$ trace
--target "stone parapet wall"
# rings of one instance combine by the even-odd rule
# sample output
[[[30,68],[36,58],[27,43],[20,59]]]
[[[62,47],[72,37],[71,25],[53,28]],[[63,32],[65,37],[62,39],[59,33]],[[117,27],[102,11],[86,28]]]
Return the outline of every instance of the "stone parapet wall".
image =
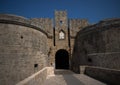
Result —
[[[109,85],[120,85],[120,81],[119,83],[120,79],[120,70],[105,68],[98,67],[92,66],[80,66],[80,69],[83,74],[83,68],[84,70],[84,74],[85,74],[91,77],[103,82]]]
[[[17,85],[43,85],[47,77],[47,76],[52,75],[54,75],[54,68],[52,67],[46,67],[36,73],[34,74],[33,74],[27,78],[23,80],[16,84]]]
[[[46,79],[47,75],[47,70],[48,69],[44,68],[43,69],[34,74],[33,74],[27,78],[22,81],[21,81],[15,85],[42,85]]]

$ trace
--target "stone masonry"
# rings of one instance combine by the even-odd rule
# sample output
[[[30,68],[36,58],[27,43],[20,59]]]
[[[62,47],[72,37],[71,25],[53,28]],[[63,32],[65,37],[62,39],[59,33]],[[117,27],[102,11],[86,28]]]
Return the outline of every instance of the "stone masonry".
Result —
[[[85,65],[101,67],[112,69],[115,69],[120,70],[120,38],[120,19],[106,19],[108,20],[104,20],[94,25],[89,26],[85,28],[78,32],[78,33],[75,40],[74,49],[72,53],[72,68],[75,72],[79,72],[79,66],[81,65]]]
[[[19,16],[8,14],[0,14],[0,59],[0,84],[3,85],[13,85],[26,78],[38,71],[47,66],[54,66],[55,64],[55,55],[58,50],[63,49],[69,52],[70,54],[71,45],[71,43],[73,47],[74,42],[74,38],[70,43],[71,34],[72,35],[75,36],[76,32],[72,32],[69,30],[67,29],[75,29],[72,27],[76,25],[74,24],[76,23],[78,25],[74,28],[77,30],[84,26],[88,25],[88,22],[80,19],[79,20],[73,19],[69,20],[70,23],[68,23],[67,12],[65,11],[55,11],[55,21],[52,20],[54,19],[46,18],[35,18],[29,19]],[[59,35],[61,31],[65,34],[64,39],[59,39],[60,36]],[[75,22],[75,23],[71,23],[74,22]],[[62,42],[62,46],[61,44]]]
[[[57,57],[64,55],[61,53],[57,56],[56,52],[63,52],[68,54],[69,69],[71,69],[75,72],[79,73],[79,66],[82,65],[87,65],[98,66],[107,68],[120,69],[120,62],[119,64],[120,58],[119,59],[120,51],[120,19],[113,19],[101,21],[100,23],[94,25],[90,25],[88,21],[85,19],[69,19],[66,11],[55,11],[55,15],[54,19],[46,18],[35,18],[29,19],[19,16],[8,14],[0,14],[0,84],[3,85],[14,85],[42,69],[47,66],[50,66],[55,67],[56,65],[56,61]]]

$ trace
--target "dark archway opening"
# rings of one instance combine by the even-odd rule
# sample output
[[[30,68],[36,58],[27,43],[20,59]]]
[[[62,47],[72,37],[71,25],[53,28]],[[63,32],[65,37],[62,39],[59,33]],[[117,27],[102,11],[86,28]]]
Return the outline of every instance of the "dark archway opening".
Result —
[[[58,69],[69,69],[69,55],[67,51],[63,49],[61,49],[57,51],[55,57],[55,68]]]

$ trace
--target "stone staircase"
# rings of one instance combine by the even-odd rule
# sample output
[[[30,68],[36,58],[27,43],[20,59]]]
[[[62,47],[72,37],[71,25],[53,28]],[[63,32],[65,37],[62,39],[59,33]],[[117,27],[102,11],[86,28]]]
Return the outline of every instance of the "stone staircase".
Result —
[[[52,75],[49,75],[47,78],[47,79],[43,85],[108,85],[106,84],[105,84],[88,76],[83,74],[76,74],[69,70],[55,70],[54,73],[56,74]]]

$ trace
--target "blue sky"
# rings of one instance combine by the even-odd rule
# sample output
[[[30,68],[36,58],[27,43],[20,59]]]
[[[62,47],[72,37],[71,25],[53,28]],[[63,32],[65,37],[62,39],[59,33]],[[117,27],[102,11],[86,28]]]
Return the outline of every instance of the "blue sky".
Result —
[[[37,18],[41,17],[48,18],[53,18],[54,16],[54,11],[57,10],[66,10],[68,13],[68,18],[85,18],[89,20],[89,22],[94,23],[95,23],[103,19],[110,18],[120,18],[120,0],[0,0],[0,13],[14,14],[17,15],[22,16],[28,18]]]

